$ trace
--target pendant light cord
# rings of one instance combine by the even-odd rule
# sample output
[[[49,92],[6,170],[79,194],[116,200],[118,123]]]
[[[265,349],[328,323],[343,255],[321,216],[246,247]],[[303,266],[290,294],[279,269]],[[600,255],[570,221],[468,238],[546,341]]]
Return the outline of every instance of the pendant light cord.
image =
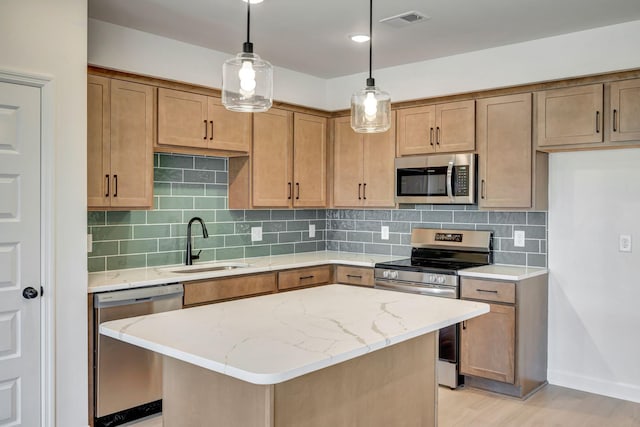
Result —
[[[251,2],[247,0],[247,40],[243,45],[243,52],[246,53],[253,53],[253,45],[250,41],[250,6]]]
[[[370,0],[370,4],[369,37],[369,77],[367,80],[367,86],[375,86],[374,80],[372,76],[372,10],[373,0]]]
[[[249,1],[247,1],[247,43],[250,43],[250,6],[251,2]]]

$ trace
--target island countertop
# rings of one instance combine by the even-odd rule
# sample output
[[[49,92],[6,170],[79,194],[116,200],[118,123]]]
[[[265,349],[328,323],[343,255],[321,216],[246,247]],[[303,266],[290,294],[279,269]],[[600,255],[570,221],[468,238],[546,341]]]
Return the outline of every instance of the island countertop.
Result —
[[[191,364],[255,384],[277,384],[410,339],[489,312],[489,305],[478,302],[441,298],[374,289],[341,285],[330,285],[227,302],[107,322],[100,325],[100,333]]]

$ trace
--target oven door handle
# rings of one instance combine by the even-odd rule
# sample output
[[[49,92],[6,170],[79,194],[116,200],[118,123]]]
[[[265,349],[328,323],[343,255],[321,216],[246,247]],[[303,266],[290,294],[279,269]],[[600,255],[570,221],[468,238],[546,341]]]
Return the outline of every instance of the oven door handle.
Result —
[[[447,169],[446,187],[447,191],[447,196],[453,201],[454,198],[453,193],[453,173],[454,161],[452,160],[453,161],[449,161]]]
[[[395,281],[388,281],[376,280],[374,288],[412,293],[430,296],[449,298],[456,299],[457,297],[457,292],[455,287],[430,287],[429,288],[418,285],[413,285],[409,283],[403,283]]]

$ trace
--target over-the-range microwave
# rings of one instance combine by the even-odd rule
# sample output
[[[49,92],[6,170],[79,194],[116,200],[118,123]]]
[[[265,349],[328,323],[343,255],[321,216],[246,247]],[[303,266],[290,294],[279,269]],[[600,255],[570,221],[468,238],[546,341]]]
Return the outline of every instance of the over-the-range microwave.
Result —
[[[401,157],[395,159],[395,176],[396,192],[395,199],[396,203],[433,204],[474,204],[476,199],[476,166],[477,162],[475,153],[463,153],[459,154],[447,154]]]

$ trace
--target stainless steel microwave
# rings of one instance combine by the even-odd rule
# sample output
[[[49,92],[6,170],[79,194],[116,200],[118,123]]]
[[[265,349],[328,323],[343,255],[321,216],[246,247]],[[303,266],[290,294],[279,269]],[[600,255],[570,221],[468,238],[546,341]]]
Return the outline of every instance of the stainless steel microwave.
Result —
[[[475,153],[463,153],[459,154],[447,154],[416,156],[396,158],[395,165],[396,203],[437,204],[474,204],[476,200],[476,166],[477,162]]]

